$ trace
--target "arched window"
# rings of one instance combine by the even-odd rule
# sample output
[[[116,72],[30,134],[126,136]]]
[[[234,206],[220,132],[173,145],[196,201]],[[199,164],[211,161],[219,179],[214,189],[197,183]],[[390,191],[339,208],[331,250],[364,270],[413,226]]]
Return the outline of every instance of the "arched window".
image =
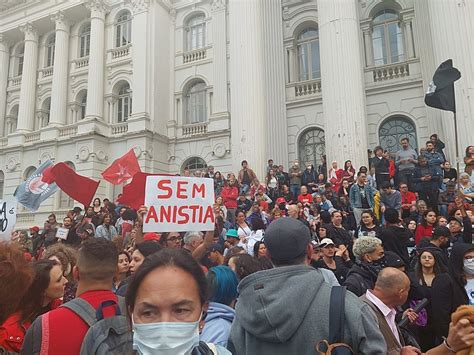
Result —
[[[17,59],[16,75],[20,76],[23,72],[24,54],[24,44],[23,44],[18,47],[16,55]]]
[[[186,39],[186,50],[191,51],[205,47],[205,18],[204,14],[199,14],[190,18],[187,22],[185,27]]]
[[[115,27],[115,46],[118,47],[125,46],[131,42],[131,15],[128,10],[124,10],[119,13],[116,20]]]
[[[320,68],[319,36],[318,28],[310,27],[305,29],[299,33],[297,39],[298,73],[299,82],[300,81],[320,79],[321,75]]]
[[[81,120],[85,118],[86,114],[87,98],[87,92],[86,90],[82,96],[80,103],[80,118]]]
[[[188,159],[187,159],[183,165],[182,164],[182,169],[181,173],[183,174],[185,170],[189,170],[190,174],[193,175],[193,173],[199,170],[202,170],[207,168],[207,164],[206,163],[202,158],[197,157],[193,157]]]
[[[321,156],[325,154],[325,138],[324,131],[318,128],[311,128],[307,130],[300,136],[298,144],[298,155],[301,162],[305,164],[309,162],[313,164],[315,168],[322,163]]]
[[[404,138],[408,138],[411,148],[417,150],[417,139],[416,128],[413,122],[409,119],[403,116],[392,116],[385,120],[381,125],[379,129],[379,138],[380,146],[385,149],[393,153],[401,149],[400,139]]]
[[[0,199],[3,199],[4,183],[4,175],[3,171],[0,171]]]
[[[72,209],[74,206],[74,200],[61,190],[60,189],[59,196],[59,208],[62,209]],[[75,167],[73,163],[69,161],[67,161],[64,163],[68,165],[68,166],[74,170],[75,170]]]
[[[25,181],[36,171],[36,167],[32,166],[29,166],[25,171],[23,177],[23,181]]]
[[[48,38],[46,42],[45,48],[46,56],[45,67],[49,67],[54,65],[55,42],[55,35],[53,32]]]
[[[122,86],[118,92],[118,99],[117,122],[123,122],[127,121],[132,111],[132,99],[130,87],[128,83],[127,83]]]
[[[90,52],[90,37],[91,27],[90,23],[83,24],[79,32],[79,56],[80,58],[88,56]]]
[[[203,81],[199,81],[190,86],[186,95],[186,124],[191,124],[205,122],[207,121],[206,98],[206,85]]]
[[[404,61],[405,59],[404,38],[398,13],[393,10],[385,9],[377,13],[373,20],[372,39],[374,61],[374,65],[377,66]]]
[[[9,115],[7,117],[6,115],[4,130],[4,135],[7,135],[12,133],[16,131],[17,126],[18,118],[19,105],[15,105],[11,110]]]

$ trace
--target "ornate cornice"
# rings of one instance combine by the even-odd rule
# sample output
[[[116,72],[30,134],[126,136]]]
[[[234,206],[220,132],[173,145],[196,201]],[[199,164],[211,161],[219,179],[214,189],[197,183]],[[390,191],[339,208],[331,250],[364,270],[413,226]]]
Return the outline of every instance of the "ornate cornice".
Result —
[[[226,0],[212,0],[211,3],[211,11],[217,11],[224,10],[226,6]]]
[[[38,34],[36,30],[32,24],[30,23],[26,23],[18,28],[25,34],[25,41],[29,41],[27,40],[33,41],[37,41],[38,39]]]

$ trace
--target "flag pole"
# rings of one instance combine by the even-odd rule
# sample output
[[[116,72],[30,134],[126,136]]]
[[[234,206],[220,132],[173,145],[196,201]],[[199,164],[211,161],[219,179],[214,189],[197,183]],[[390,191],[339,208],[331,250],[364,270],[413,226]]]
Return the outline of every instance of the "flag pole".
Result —
[[[457,119],[457,115],[455,110],[453,113],[454,122],[455,138],[455,145],[456,163],[457,175],[458,177],[460,173],[459,166],[459,155],[458,138]]]

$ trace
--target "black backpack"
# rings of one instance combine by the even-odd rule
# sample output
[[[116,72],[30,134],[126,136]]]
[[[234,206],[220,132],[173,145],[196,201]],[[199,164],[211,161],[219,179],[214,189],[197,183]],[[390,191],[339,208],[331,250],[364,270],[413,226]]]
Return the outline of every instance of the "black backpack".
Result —
[[[348,344],[342,343],[344,336],[345,306],[346,286],[335,286],[331,288],[329,316],[329,340],[322,340],[317,343],[316,348],[316,352],[320,355],[349,355],[353,354],[352,348]]]

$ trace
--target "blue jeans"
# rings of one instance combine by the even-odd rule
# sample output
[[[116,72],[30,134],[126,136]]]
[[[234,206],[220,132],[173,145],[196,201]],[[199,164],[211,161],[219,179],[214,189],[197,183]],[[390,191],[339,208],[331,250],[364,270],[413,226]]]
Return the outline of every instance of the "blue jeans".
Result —
[[[242,184],[240,189],[240,193],[242,194],[246,194],[249,190],[250,189],[250,185],[244,184]]]
[[[294,202],[298,200],[297,199],[299,194],[300,189],[300,185],[297,185],[293,184],[291,185],[290,186],[290,191],[293,196]]]

